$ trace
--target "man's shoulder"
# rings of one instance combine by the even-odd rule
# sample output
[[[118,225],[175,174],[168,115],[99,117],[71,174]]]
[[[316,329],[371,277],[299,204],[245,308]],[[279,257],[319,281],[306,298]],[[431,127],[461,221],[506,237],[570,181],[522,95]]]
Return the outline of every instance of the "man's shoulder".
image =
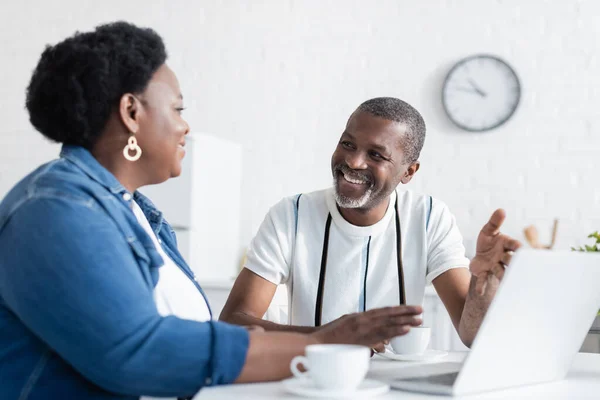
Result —
[[[433,203],[434,199],[433,197],[427,194],[420,193],[409,190],[397,190],[397,197],[398,205],[400,209],[406,212],[411,213],[427,210],[429,210],[432,203]]]
[[[312,204],[319,203],[325,203],[327,198],[333,194],[333,188],[328,188],[310,192],[306,193],[302,193],[294,197],[300,198],[300,202]]]
[[[448,207],[443,201],[431,195],[406,190],[402,191],[398,191],[398,201],[400,212],[406,217],[411,217],[424,218],[427,227],[434,225],[439,225],[441,221],[445,220],[452,216]]]
[[[271,210],[276,210],[281,211],[285,209],[295,209],[297,210],[301,207],[313,207],[317,205],[324,205],[328,196],[331,195],[332,188],[324,189],[306,193],[297,193],[293,195],[287,196],[282,199],[277,203],[272,206]]]
[[[325,212],[327,209],[327,197],[332,195],[331,193],[332,189],[325,189],[306,193],[298,193],[285,197],[270,207],[268,214],[268,218],[270,218],[274,221],[283,221],[296,223],[299,214],[306,215],[312,215],[312,212]]]
[[[428,194],[416,192],[409,190],[398,190],[397,193],[399,206],[408,208],[419,209],[423,208],[430,209],[434,207],[437,208],[447,208],[446,204],[438,198]]]

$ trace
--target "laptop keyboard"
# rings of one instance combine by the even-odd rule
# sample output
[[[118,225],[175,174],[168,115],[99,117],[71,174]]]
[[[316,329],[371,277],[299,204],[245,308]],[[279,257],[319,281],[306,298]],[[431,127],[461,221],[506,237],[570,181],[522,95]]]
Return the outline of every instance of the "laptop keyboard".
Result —
[[[449,373],[437,375],[433,375],[425,378],[427,381],[433,383],[442,385],[451,386],[453,385],[458,375],[458,372],[452,372],[454,373]]]
[[[459,372],[454,372],[450,373],[440,374],[421,377],[403,378],[398,380],[401,381],[413,382],[422,383],[428,383],[446,386],[453,386],[454,383],[457,377]]]

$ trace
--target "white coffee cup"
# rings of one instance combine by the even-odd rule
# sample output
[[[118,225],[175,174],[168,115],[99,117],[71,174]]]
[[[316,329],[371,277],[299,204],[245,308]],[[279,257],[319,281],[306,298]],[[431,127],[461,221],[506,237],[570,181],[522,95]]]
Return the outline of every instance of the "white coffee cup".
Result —
[[[431,334],[431,328],[427,327],[420,326],[416,327],[411,327],[408,333],[403,335],[394,337],[389,341],[394,352],[398,354],[411,355],[419,355],[424,353],[428,346]]]
[[[326,344],[322,345],[310,345],[306,347],[305,356],[296,356],[291,362],[290,368],[294,376],[298,378],[310,379],[317,387],[327,390],[354,391],[364,379],[367,373],[369,368],[371,353],[368,347],[356,345]],[[301,372],[297,367],[302,364],[306,372]]]

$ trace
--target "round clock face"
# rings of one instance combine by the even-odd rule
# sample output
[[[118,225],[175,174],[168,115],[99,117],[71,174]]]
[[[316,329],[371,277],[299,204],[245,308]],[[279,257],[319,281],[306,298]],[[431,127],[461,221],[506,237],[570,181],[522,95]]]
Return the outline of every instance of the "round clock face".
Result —
[[[509,65],[497,57],[486,55],[477,55],[460,61],[449,72],[444,83],[442,98],[444,108],[448,116],[457,126],[470,131],[485,131],[498,127],[509,119],[517,108],[520,98],[521,89],[519,80],[516,74]]]

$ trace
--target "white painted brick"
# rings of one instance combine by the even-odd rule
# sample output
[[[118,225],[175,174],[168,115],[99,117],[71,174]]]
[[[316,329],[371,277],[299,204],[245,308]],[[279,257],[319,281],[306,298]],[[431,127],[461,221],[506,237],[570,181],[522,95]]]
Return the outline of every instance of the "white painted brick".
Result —
[[[24,90],[44,44],[54,42],[78,29],[85,30],[107,20],[124,19],[154,27],[167,41],[171,65],[179,77],[188,108],[185,114],[194,130],[211,132],[241,143],[244,149],[242,242],[248,242],[270,206],[284,196],[317,189],[330,185],[329,159],[351,110],[368,97],[388,95],[404,98],[422,111],[428,126],[428,136],[422,156],[422,168],[408,188],[435,195],[450,206],[467,240],[472,242],[494,207],[505,207],[509,216],[504,230],[521,238],[524,225],[534,222],[547,232],[555,216],[562,218],[558,241],[562,247],[584,242],[589,229],[600,229],[600,190],[597,183],[597,161],[600,151],[600,82],[598,49],[600,34],[600,1],[448,1],[310,1],[288,0],[190,2],[184,0],[144,2],[140,0],[89,2],[62,1],[58,4],[33,1],[3,3],[0,15],[0,44],[6,57],[0,67],[0,197],[26,172],[57,153],[57,147],[32,134],[24,108]],[[523,99],[512,121],[492,132],[484,134],[464,133],[450,123],[442,110],[440,87],[449,68],[461,58],[478,52],[495,53],[513,64],[523,84]],[[25,148],[33,155],[24,158],[18,150]]]

